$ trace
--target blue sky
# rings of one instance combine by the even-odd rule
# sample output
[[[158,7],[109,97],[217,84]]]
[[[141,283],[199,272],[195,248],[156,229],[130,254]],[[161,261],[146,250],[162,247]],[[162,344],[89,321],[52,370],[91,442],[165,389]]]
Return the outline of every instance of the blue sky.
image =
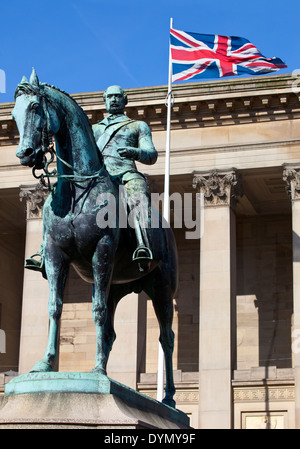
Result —
[[[299,18],[300,8],[300,0],[250,0],[246,2],[239,0],[224,1],[178,0],[40,0],[2,0],[0,4],[0,69],[5,71],[6,79],[6,93],[0,93],[0,103],[13,101],[14,89],[24,74],[29,78],[33,65],[41,82],[47,82],[71,93],[89,92],[103,90],[112,84],[118,84],[125,88],[161,85],[168,84],[169,25],[171,16],[174,21],[174,28],[198,33],[231,35],[245,37],[255,44],[264,56],[269,57],[277,56],[287,64],[288,68],[275,73],[291,73],[300,67],[300,54],[299,50],[300,32]]]

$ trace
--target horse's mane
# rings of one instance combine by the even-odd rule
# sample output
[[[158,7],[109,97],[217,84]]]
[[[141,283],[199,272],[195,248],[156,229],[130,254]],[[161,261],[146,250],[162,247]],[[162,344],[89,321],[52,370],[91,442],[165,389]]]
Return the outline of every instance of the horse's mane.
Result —
[[[53,85],[50,85],[46,83],[40,83],[40,86],[44,86],[55,90],[64,95],[71,100],[74,104],[83,114],[86,118],[88,123],[92,130],[92,126],[84,110],[83,109],[71,95],[65,91]]]
[[[51,85],[47,83],[39,83],[39,85],[34,85],[29,82],[21,82],[17,87],[15,91],[14,100],[20,95],[25,94],[34,94],[38,96],[39,97],[43,96],[44,91],[44,87],[49,87],[47,88],[53,89],[69,98],[80,111],[85,115],[90,126],[92,127],[85,112],[72,96],[65,91],[53,85]]]

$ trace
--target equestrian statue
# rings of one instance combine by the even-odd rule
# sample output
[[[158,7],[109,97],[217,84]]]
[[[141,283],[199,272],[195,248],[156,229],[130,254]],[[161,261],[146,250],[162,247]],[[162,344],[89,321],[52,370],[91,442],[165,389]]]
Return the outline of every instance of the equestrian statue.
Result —
[[[175,240],[171,228],[164,225],[160,214],[152,209],[145,176],[137,171],[135,160],[148,165],[155,163],[158,158],[147,123],[129,119],[124,113],[128,95],[118,86],[111,86],[103,93],[108,116],[98,123],[92,126],[83,110],[72,97],[58,88],[39,81],[34,68],[29,80],[23,77],[15,92],[15,105],[12,115],[18,126],[20,139],[16,155],[22,165],[32,167],[33,175],[47,185],[50,191],[43,208],[43,242],[37,254],[26,260],[26,268],[40,270],[49,283],[49,299],[48,303],[49,323],[48,344],[43,358],[34,365],[31,372],[46,372],[52,370],[57,351],[58,326],[62,311],[64,287],[71,264],[81,278],[92,285],[92,311],[95,324],[97,342],[94,371],[106,375],[107,362],[116,335],[114,329],[114,316],[116,307],[121,298],[130,293],[143,291],[151,298],[160,328],[160,340],[165,357],[166,377],[165,396],[162,402],[175,408],[172,361],[174,338],[172,329],[173,313],[173,301],[177,288],[177,253]],[[151,226],[154,213],[158,218],[158,226]],[[131,221],[125,227],[121,211]],[[49,171],[49,165],[56,159],[56,169]],[[107,216],[114,213],[115,217],[110,221]],[[50,183],[52,176],[56,182]]]

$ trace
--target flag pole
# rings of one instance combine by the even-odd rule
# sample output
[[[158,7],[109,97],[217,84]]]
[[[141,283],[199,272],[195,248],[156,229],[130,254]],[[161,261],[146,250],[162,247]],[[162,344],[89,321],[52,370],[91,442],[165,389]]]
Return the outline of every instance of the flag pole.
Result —
[[[170,215],[169,192],[170,168],[170,139],[171,119],[172,97],[172,70],[171,49],[169,43],[169,68],[168,83],[167,106],[167,125],[166,142],[165,165],[164,191],[163,202],[163,216],[164,220],[168,223],[170,222]],[[160,403],[163,399],[164,381],[164,355],[162,347],[159,342],[158,366],[157,379],[157,399]],[[170,30],[173,26],[173,17],[170,20]]]
[[[170,219],[169,200],[169,189],[170,167],[170,135],[171,119],[172,97],[172,68],[171,49],[169,44],[169,69],[168,84],[167,107],[167,124],[166,145],[165,168],[164,191],[164,205],[163,216],[165,220],[169,223]],[[171,17],[170,22],[170,28],[174,27],[173,26],[173,20]]]

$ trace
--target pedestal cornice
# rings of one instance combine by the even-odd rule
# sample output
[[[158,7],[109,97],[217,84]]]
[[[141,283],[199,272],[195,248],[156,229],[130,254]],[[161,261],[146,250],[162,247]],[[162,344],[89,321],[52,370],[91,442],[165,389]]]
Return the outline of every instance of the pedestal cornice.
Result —
[[[29,373],[16,377],[6,384],[4,396],[0,402],[0,429],[7,428],[14,426],[18,428],[99,428],[176,429],[189,429],[189,417],[181,411],[168,406],[139,393],[134,390],[103,375],[95,373],[63,372],[52,372],[50,373]]]

